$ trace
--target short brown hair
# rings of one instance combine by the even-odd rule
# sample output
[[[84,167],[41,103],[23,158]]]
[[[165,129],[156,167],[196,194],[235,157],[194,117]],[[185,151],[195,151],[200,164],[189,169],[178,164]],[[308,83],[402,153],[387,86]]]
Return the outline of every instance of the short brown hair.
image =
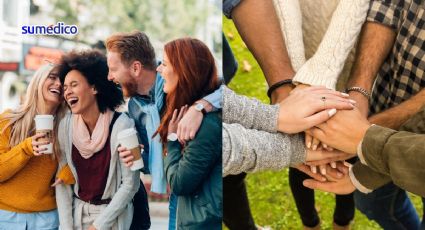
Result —
[[[157,65],[155,56],[155,52],[153,47],[149,40],[148,36],[144,33],[139,31],[134,31],[130,33],[118,33],[114,34],[107,38],[106,43],[106,47],[108,51],[116,52],[120,54],[122,62],[128,65],[132,62],[136,60],[141,62],[144,67],[150,70],[155,70]]]

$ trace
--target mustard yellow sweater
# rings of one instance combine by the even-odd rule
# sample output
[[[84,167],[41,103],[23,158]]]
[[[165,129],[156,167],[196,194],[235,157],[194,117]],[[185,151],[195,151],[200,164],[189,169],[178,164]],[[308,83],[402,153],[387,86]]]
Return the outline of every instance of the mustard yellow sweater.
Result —
[[[53,183],[57,169],[57,159],[52,159],[52,155],[34,156],[30,137],[26,139],[16,146],[10,147],[9,142],[11,129],[10,127],[4,132],[0,134],[0,209],[15,212],[23,213],[45,211],[51,210],[56,208],[54,189],[50,185]],[[64,168],[61,171],[61,177],[64,177],[64,181],[70,183],[73,179],[72,175],[69,169]],[[0,131],[5,127],[8,121],[0,121]]]

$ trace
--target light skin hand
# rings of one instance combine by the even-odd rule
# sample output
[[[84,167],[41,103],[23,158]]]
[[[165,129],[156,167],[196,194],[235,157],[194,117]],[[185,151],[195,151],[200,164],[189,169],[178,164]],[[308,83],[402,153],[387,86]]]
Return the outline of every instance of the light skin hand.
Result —
[[[335,161],[339,161],[348,159],[353,157],[353,155],[351,154],[344,153],[338,150],[328,151],[324,149],[320,149],[314,150],[310,149],[306,149],[306,158],[305,160],[308,165],[316,166],[326,164]]]
[[[125,147],[121,146],[116,150],[118,150],[121,161],[125,163],[126,167],[131,167],[133,163],[134,157],[130,150],[129,150]],[[142,149],[145,147],[141,144],[140,143],[140,148]]]
[[[41,156],[43,155],[43,151],[45,151],[48,149],[44,147],[41,147],[41,145],[46,145],[50,143],[51,142],[45,141],[38,141],[38,139],[43,138],[45,137],[45,133],[38,133],[31,137],[32,141],[33,153],[35,156]]]
[[[295,168],[311,177],[318,181],[326,181],[326,177],[322,176],[321,174],[313,173],[311,170],[310,166],[308,166],[304,164],[301,164],[293,167]]]
[[[278,131],[291,134],[292,133],[297,133],[308,129],[329,119],[336,112],[328,113],[333,109],[343,110],[346,109],[353,109],[354,107],[351,101],[343,94],[339,92],[327,89],[324,87],[314,86],[304,89],[295,91],[288,96],[285,100],[280,103],[280,107],[278,119]],[[322,97],[326,97],[326,103],[323,102]]]
[[[90,226],[89,226],[88,230],[96,230],[96,228],[92,225]]]
[[[197,132],[198,131],[203,119],[203,113],[199,111],[197,111],[194,107],[194,105],[191,105],[178,124],[177,132],[176,132],[179,140],[189,141],[190,140],[194,139],[195,136]],[[212,111],[213,107],[210,103],[202,99],[202,100],[197,101],[196,103],[200,103],[204,105],[204,109],[208,112]]]
[[[168,134],[173,133],[177,133],[178,127],[178,125],[182,118],[185,114],[188,109],[188,107],[187,105],[180,107],[180,111],[177,109],[174,110],[173,114],[168,126]],[[184,145],[185,145],[186,141],[183,139],[178,139],[181,144]]]
[[[312,179],[307,179],[303,181],[303,185],[308,188],[312,189],[316,189],[337,194],[349,194],[353,192],[354,192],[355,188],[351,181],[351,180],[348,174],[342,174],[344,175],[340,178],[339,178],[333,173],[335,169],[333,169],[328,166],[327,170],[330,172],[326,175],[327,181],[323,181]],[[348,170],[348,166],[347,169],[345,170]]]
[[[55,182],[51,185],[51,187],[55,187],[56,185],[63,184],[63,180],[59,178],[56,178]]]
[[[322,147],[330,151],[333,149],[325,145],[321,145],[320,141],[316,138],[315,138],[306,132],[305,133],[305,141],[306,147],[315,150],[321,147]],[[310,87],[310,85],[304,84],[299,84],[294,88],[293,92],[304,89]]]
[[[315,137],[319,139],[322,143],[326,143],[327,145],[340,150],[344,152],[349,153],[355,155],[357,151],[357,147],[360,142],[363,138],[367,130],[371,125],[361,114],[357,109],[347,110],[338,111],[338,113],[326,122],[318,125],[310,131],[307,131]]]

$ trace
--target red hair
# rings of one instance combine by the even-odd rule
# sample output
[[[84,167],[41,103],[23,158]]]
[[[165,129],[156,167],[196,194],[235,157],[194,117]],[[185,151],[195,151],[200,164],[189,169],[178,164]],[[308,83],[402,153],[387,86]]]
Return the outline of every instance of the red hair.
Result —
[[[166,105],[159,128],[154,135],[159,133],[162,143],[167,143],[168,125],[172,117],[173,111],[180,108],[185,105],[191,105],[196,101],[213,92],[219,87],[219,81],[217,75],[217,70],[213,56],[207,46],[199,40],[191,38],[182,38],[171,41],[164,46],[164,50],[174,71],[178,77],[177,85],[175,89],[167,94],[166,99]]]

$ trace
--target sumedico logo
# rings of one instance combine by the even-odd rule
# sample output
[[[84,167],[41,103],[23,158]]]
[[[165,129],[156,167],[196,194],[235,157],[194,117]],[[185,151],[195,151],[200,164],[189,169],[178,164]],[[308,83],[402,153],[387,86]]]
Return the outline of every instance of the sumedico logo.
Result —
[[[78,27],[75,25],[67,25],[63,22],[59,22],[55,25],[51,25],[47,26],[43,25],[26,25],[22,26],[22,34],[25,35],[74,35],[78,33]]]

